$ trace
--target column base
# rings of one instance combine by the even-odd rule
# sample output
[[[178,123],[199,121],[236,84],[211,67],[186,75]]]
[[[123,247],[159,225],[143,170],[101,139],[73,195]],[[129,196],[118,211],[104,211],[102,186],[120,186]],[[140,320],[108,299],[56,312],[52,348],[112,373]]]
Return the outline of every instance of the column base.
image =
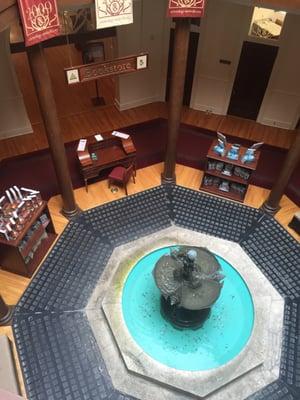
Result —
[[[172,177],[166,177],[162,172],[161,177],[161,183],[164,184],[176,184],[176,177],[175,173]]]
[[[103,97],[95,97],[91,99],[93,106],[102,106],[106,105],[105,101]]]
[[[61,214],[66,218],[69,220],[70,220],[79,215],[82,211],[77,205],[76,208],[73,210],[65,210],[64,207],[61,211]]]
[[[277,207],[273,207],[269,205],[267,201],[265,201],[260,208],[260,210],[269,215],[273,216],[279,211],[281,207],[278,205]]]
[[[11,324],[11,322],[13,315],[14,307],[12,306],[7,306],[8,309],[6,315],[2,316],[0,319],[0,326],[7,326]]]

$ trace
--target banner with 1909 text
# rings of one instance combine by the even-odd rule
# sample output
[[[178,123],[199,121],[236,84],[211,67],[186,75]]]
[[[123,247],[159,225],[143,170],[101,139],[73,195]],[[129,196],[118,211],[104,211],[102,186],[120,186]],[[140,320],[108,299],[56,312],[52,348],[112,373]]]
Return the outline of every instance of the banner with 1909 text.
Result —
[[[133,0],[95,0],[96,20],[96,25],[97,29],[123,25],[127,24],[131,24],[133,21]]]
[[[204,10],[205,0],[169,0],[169,2],[167,14],[168,17],[178,17],[197,18],[202,17],[204,13]]]
[[[18,0],[20,15],[22,20],[25,43],[25,46],[31,46],[35,44],[59,35],[60,31],[60,27],[56,0]]]

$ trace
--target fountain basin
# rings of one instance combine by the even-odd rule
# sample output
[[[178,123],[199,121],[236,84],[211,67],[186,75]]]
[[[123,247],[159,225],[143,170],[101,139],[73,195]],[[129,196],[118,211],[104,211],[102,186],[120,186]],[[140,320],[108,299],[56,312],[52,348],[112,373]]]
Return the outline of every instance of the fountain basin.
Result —
[[[225,277],[224,284],[220,297],[212,307],[210,316],[198,330],[188,329],[180,330],[175,328],[163,318],[160,312],[160,292],[155,283],[152,272],[157,261],[164,255],[168,255],[176,246],[160,248],[146,255],[136,263],[127,278],[122,292],[122,312],[127,327],[132,337],[145,353],[157,361],[165,365],[179,370],[192,371],[202,371],[216,368],[225,364],[238,355],[250,338],[254,321],[254,309],[251,295],[245,282],[239,273],[225,260],[219,256],[215,256],[220,264]]]
[[[140,399],[148,398],[189,399],[195,395],[201,397],[209,396],[209,400],[221,400],[228,398],[243,399],[277,379],[279,375],[280,353],[280,344],[282,333],[284,303],[283,299],[237,243],[176,227],[171,227],[121,246],[115,249],[96,287],[87,307],[87,314],[96,339],[115,387],[124,392]],[[244,279],[252,296],[255,313],[255,317],[251,336],[242,351],[230,361],[217,368],[200,371],[185,371],[166,366],[149,356],[133,339],[126,325],[122,310],[122,296],[124,284],[134,265],[146,254],[164,246],[169,246],[175,243],[206,247],[229,262]],[[98,310],[97,318],[93,310]]]

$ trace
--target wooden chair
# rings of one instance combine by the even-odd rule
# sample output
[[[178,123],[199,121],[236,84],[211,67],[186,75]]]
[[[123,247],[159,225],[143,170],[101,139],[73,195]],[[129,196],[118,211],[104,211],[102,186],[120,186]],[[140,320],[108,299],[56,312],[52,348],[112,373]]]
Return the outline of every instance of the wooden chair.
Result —
[[[115,182],[123,185],[124,186],[126,195],[128,195],[127,187],[127,183],[132,175],[133,181],[135,184],[135,171],[134,166],[132,163],[129,167],[119,166],[115,167],[110,173],[108,177],[108,187],[110,187],[112,182]]]

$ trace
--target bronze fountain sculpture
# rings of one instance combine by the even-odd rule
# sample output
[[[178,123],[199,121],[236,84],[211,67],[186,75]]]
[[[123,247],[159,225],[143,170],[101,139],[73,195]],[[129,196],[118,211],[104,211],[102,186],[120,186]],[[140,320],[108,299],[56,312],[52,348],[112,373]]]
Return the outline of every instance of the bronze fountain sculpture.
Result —
[[[191,328],[196,329],[201,327],[210,314],[211,308],[220,295],[223,284],[224,275],[221,274],[221,266],[213,254],[208,249],[201,247],[179,246],[171,251],[170,255],[163,255],[157,262],[153,271],[155,281],[162,294],[161,299],[161,312],[164,318],[172,323],[175,328]]]

